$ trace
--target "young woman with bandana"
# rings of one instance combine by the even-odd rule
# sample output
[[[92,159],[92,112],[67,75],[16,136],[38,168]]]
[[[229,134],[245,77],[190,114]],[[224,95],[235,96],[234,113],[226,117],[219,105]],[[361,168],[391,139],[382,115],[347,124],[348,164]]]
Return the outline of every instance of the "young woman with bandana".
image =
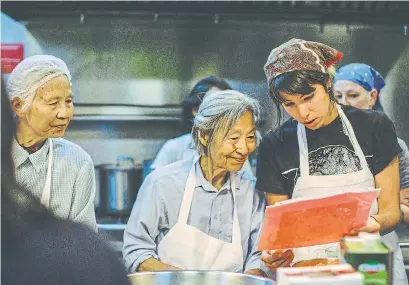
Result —
[[[337,71],[334,82],[334,95],[337,102],[341,104],[355,107],[361,109],[371,109],[380,111],[384,111],[379,99],[380,90],[385,86],[385,81],[378,71],[368,65],[360,63],[353,63],[344,66]],[[398,156],[399,163],[400,185],[401,220],[404,222],[409,224],[409,151],[405,142],[398,137],[398,142],[403,151]]]
[[[359,191],[372,187],[381,188],[379,196],[372,207],[366,226],[351,230],[351,233],[366,232],[374,233],[380,232],[383,240],[394,250],[394,284],[408,284],[402,259],[402,255],[394,229],[400,218],[399,203],[399,172],[397,155],[401,152],[393,124],[385,114],[368,110],[361,110],[347,106],[341,106],[336,103],[332,91],[332,84],[335,71],[333,64],[341,59],[342,53],[324,44],[294,39],[272,50],[264,67],[270,94],[278,108],[282,107],[292,117],[278,128],[267,133],[263,138],[259,147],[257,170],[257,180],[256,189],[266,192],[267,203],[271,205],[287,199],[317,196],[327,196],[349,191]],[[280,266],[288,266],[293,261],[313,259],[330,249],[340,247],[337,243],[293,249],[294,255],[287,253],[274,255],[272,251],[264,251],[261,257],[267,267],[273,270]]]

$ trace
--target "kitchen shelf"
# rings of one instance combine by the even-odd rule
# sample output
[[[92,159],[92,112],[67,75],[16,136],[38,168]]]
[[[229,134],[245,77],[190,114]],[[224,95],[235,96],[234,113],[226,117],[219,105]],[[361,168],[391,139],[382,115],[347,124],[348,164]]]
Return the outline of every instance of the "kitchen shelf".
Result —
[[[180,117],[162,116],[148,116],[126,115],[75,115],[74,116],[72,120],[77,121],[176,121],[180,121]]]
[[[121,106],[111,105],[75,105],[73,120],[76,121],[167,121],[176,122],[180,121],[182,109],[179,107],[145,106],[129,106],[125,105]]]

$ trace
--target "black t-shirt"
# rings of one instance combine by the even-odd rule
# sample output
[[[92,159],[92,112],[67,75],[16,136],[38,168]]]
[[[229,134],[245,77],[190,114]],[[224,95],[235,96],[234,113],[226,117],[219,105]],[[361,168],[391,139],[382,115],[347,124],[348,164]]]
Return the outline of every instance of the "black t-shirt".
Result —
[[[291,118],[276,130],[268,132],[261,141],[258,152],[257,169],[257,180],[256,189],[269,193],[292,196],[295,183],[300,175],[299,164],[299,150],[297,136],[297,121]],[[360,162],[346,133],[339,116],[328,125],[316,130],[305,128],[308,145],[310,175],[336,175],[354,172],[362,169]],[[383,113],[371,110],[362,110],[347,106],[341,106],[352,127],[371,171],[375,175],[383,170],[401,150],[398,144],[394,126],[390,119]]]

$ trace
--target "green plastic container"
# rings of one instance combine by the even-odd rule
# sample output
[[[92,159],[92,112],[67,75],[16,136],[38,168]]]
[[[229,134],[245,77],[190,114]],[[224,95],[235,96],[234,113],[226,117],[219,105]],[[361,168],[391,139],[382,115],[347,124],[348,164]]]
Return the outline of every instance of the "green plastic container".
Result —
[[[352,265],[352,267],[364,275],[364,285],[393,285],[393,252],[390,248],[380,241],[378,235],[363,235],[358,237],[347,237],[341,240],[341,252],[346,262]]]

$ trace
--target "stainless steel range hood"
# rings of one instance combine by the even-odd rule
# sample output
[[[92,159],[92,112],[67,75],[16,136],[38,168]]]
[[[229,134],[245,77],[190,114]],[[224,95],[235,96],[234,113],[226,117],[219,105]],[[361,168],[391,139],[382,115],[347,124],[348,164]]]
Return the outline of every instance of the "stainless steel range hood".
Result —
[[[74,120],[179,120],[181,113],[180,101],[183,88],[183,82],[176,80],[146,79],[133,79],[131,80],[77,80],[73,85],[75,109],[74,114]]]
[[[145,121],[149,120],[154,121],[180,121],[181,107],[166,107],[137,106],[115,105],[95,105],[97,104],[83,105],[80,104],[75,106],[73,120],[90,121],[100,120],[131,121]]]

